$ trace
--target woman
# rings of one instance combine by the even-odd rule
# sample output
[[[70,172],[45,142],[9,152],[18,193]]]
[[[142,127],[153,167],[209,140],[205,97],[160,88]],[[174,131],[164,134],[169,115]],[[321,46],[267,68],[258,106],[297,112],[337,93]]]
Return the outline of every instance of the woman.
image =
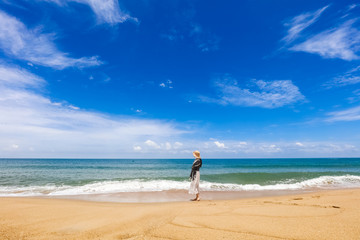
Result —
[[[195,159],[192,166],[190,177],[191,182],[189,192],[189,194],[196,194],[196,198],[192,199],[192,201],[198,201],[200,200],[199,193],[199,189],[200,173],[199,171],[202,165],[202,160],[200,157],[200,153],[199,151],[195,151],[194,150],[193,155],[195,158]]]

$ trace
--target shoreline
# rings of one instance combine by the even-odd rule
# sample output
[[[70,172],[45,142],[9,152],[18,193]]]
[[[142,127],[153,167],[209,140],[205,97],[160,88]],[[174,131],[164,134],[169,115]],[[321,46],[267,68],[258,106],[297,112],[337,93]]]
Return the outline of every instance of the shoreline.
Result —
[[[75,239],[79,240],[92,239],[224,239],[309,239],[323,240],[336,239],[358,240],[360,235],[360,188],[353,189],[322,191],[277,196],[223,200],[203,200],[199,202],[189,202],[123,203],[87,201],[76,199],[65,199],[20,197],[0,197],[0,239],[8,240],[23,239],[35,240],[42,239]]]
[[[126,203],[157,203],[186,202],[195,196],[190,194],[185,190],[168,190],[164,191],[159,191],[129,192],[107,193],[85,194],[63,195],[33,196],[0,196],[0,198],[20,198],[43,199],[57,199],[80,200],[92,202]],[[207,201],[220,200],[235,200],[270,197],[293,195],[330,191],[354,189],[357,188],[343,188],[341,189],[319,189],[285,190],[265,190],[257,191],[253,190],[241,191],[200,191],[201,199]]]

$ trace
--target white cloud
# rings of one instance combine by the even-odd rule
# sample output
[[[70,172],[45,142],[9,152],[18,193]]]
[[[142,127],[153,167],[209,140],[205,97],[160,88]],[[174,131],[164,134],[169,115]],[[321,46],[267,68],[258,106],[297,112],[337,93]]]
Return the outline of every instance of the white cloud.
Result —
[[[182,147],[183,145],[183,143],[179,142],[175,142],[174,145],[174,149],[178,149]]]
[[[224,143],[218,142],[220,141],[215,141],[214,144],[219,148],[226,148]]]
[[[159,145],[155,142],[151,140],[147,140],[146,139],[145,144],[156,149],[159,149],[160,147],[160,145]]]
[[[349,4],[347,11],[348,9],[348,11],[360,6],[360,4],[352,4],[350,6]]]
[[[172,149],[172,147],[170,143],[168,142],[166,142],[165,145],[165,149],[168,150]]]
[[[49,98],[42,95],[46,81],[22,68],[0,64],[1,73],[0,80],[0,157],[129,157],[133,157],[135,151],[138,157],[192,157],[191,152],[198,148],[204,157],[259,157],[296,156],[343,156],[359,154],[359,150],[352,143],[320,142],[301,142],[302,147],[292,142],[257,142],[233,140],[219,141],[213,139],[204,141],[193,136],[183,137],[186,132],[176,125],[167,121],[153,120],[144,120],[118,116],[112,116],[82,109],[70,104],[53,101]],[[360,120],[360,108],[354,110],[357,114]],[[349,114],[338,114],[337,116],[350,115]]]
[[[254,106],[266,108],[276,108],[295,103],[299,101],[306,99],[300,92],[297,86],[294,85],[291,80],[281,80],[269,81],[257,80],[253,81],[253,86],[254,90],[239,87],[237,81],[229,78],[224,79],[216,82],[216,87],[219,92],[219,97],[216,99],[205,97],[200,97],[202,101],[209,102],[216,102],[222,104],[230,104],[240,106]]]
[[[40,85],[44,85],[45,81],[41,78],[31,73],[26,70],[16,67],[12,67],[0,64],[0,86],[3,85],[10,85],[14,87],[37,87]]]
[[[19,147],[19,145],[15,144],[13,144],[10,146],[14,149],[18,149]]]
[[[312,12],[303,13],[297,16],[293,17],[290,21],[285,23],[284,25],[289,28],[287,32],[287,35],[281,40],[287,43],[291,43],[292,42],[298,38],[301,32],[317,21],[323,12],[324,11],[328,8],[328,6],[324,6],[326,7],[321,8],[316,11]]]
[[[360,89],[356,89],[358,90],[355,90],[351,93],[353,93],[353,96],[347,98],[347,99],[349,102],[350,103],[354,103],[360,101]]]
[[[165,121],[148,119],[144,120],[122,116],[112,116],[82,109],[69,104],[53,101],[49,98],[42,95],[44,80],[18,67],[11,67],[0,63],[0,71],[5,74],[0,74],[0,157],[102,157],[106,156],[110,157],[129,156],[134,150],[134,143],[143,141],[150,138],[159,139],[166,139],[179,136],[185,132],[173,124]],[[14,144],[22,147],[15,152],[8,147]]]
[[[142,150],[141,146],[135,146],[132,148],[136,151],[141,151]]]
[[[340,87],[349,85],[353,85],[359,83],[360,83],[360,66],[358,66],[346,72],[346,73],[336,77],[322,85],[325,87],[328,88],[336,87]]]
[[[75,110],[79,110],[80,108],[76,106],[72,105],[68,105],[68,107]]]
[[[41,33],[41,29],[28,29],[22,22],[15,18],[0,10],[0,48],[8,55],[15,58],[29,61],[34,64],[50,67],[57,69],[63,69],[69,67],[79,67],[79,68],[102,65],[102,63],[97,56],[77,58],[69,57],[69,54],[59,51],[53,41],[54,35]]]
[[[314,54],[318,54],[324,58],[338,58],[349,61],[359,59],[358,53],[360,46],[360,31],[352,26],[355,20],[349,20],[339,26],[322,32],[311,37],[305,41],[290,48],[289,49],[293,51],[300,51]]]
[[[335,20],[338,24],[338,25],[320,32],[303,31],[308,29],[308,27],[317,22],[322,14],[329,6],[329,5],[315,11],[301,14],[293,18],[284,24],[288,29],[286,36],[282,40],[285,44],[286,48],[291,51],[305,52],[319,55],[324,58],[337,58],[349,61],[360,59],[358,54],[360,47],[360,31],[354,26],[358,19],[357,17],[344,22],[344,19],[349,19],[350,12]],[[346,12],[356,7],[358,5],[352,5],[347,8]],[[337,13],[343,12],[342,10]]]
[[[191,152],[196,148],[206,157],[239,157],[318,156],[351,156],[360,153],[355,144],[349,143],[323,142],[301,142],[302,147],[292,142],[257,142],[233,140],[219,141],[213,139],[204,141],[193,136],[183,138],[185,132],[178,125],[165,121],[144,119],[144,120],[118,116],[112,116],[82,109],[62,102],[56,102],[41,94],[46,81],[22,68],[0,64],[1,72],[6,74],[0,74],[0,157],[133,157],[136,150],[136,157],[191,157]],[[360,120],[360,107],[347,113],[335,115],[344,117],[351,115],[350,112],[356,113]]]
[[[168,141],[163,141],[167,139],[165,138],[161,139],[163,140],[156,141],[148,139],[149,140],[144,141],[142,146],[140,145],[134,145],[134,150],[138,151],[142,150],[142,153],[149,154],[149,153],[154,154],[161,154],[168,153],[177,154],[181,152],[182,152],[183,143],[179,142],[174,142],[172,143]],[[189,144],[189,148],[190,146],[192,144]]]
[[[305,142],[301,148],[294,149],[291,151],[298,152],[298,154],[310,154],[310,157],[315,155],[316,154],[320,154],[321,157],[325,153],[332,157],[335,155],[333,154],[340,154],[337,156],[344,156],[344,154],[349,154],[360,151],[352,144],[345,143],[321,142]],[[289,146],[285,146],[289,149],[286,150],[288,151],[292,148]]]
[[[106,23],[112,25],[113,25],[127,21],[132,20],[130,21],[138,22],[138,19],[130,16],[129,14],[124,11],[120,9],[119,5],[118,0],[41,0],[44,1],[49,2],[53,2],[63,7],[66,3],[71,2],[88,5],[92,10],[95,13],[98,23]]]
[[[343,121],[355,121],[360,120],[360,106],[356,106],[358,107],[354,107],[344,110],[331,112],[329,113],[328,114],[329,117],[325,120],[330,122]]]
[[[168,88],[172,89],[173,88],[172,84],[173,82],[169,79],[164,82],[159,84],[159,86],[164,88]]]
[[[237,141],[231,140],[227,140],[222,142],[227,148],[216,148],[212,147],[213,142],[204,142],[198,146],[199,151],[207,155],[222,157],[235,157],[233,156],[242,157],[327,157],[342,156],[340,157],[349,156],[358,156],[359,150],[354,144],[338,142],[329,142],[325,141],[321,142],[313,142],[309,141],[303,142],[269,142],[246,142],[246,144],[241,144]]]
[[[262,145],[258,148],[262,151],[268,153],[275,153],[280,152],[283,150],[280,147],[274,144],[266,144]]]

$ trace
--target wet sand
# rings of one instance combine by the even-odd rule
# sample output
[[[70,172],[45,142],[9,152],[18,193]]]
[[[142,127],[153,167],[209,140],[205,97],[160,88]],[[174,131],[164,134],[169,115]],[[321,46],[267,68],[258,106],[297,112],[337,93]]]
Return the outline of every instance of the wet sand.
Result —
[[[128,192],[110,193],[92,194],[70,195],[66,195],[56,196],[56,195],[41,197],[43,198],[70,199],[103,202],[133,203],[148,203],[171,202],[183,202],[195,197],[195,195],[189,195],[188,191],[182,190],[167,190],[169,191],[137,192]],[[309,192],[319,192],[319,190],[288,190],[254,191],[201,191],[201,198],[204,200],[229,200],[249,198],[253,198],[288,195],[299,194]]]
[[[75,239],[79,240],[92,239],[253,239],[307,239],[326,240],[333,239],[360,240],[360,188],[349,190],[338,190],[291,195],[227,200],[203,200],[199,202],[185,201],[181,202],[151,203],[122,203],[96,202],[70,199],[18,198],[0,198],[0,239],[30,239],[34,240],[51,239]]]

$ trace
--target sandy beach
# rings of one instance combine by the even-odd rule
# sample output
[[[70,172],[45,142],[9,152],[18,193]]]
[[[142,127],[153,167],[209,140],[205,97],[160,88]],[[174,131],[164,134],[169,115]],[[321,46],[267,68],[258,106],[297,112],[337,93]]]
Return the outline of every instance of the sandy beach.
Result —
[[[45,239],[185,239],[319,239],[339,239],[356,240],[360,239],[360,189],[351,189],[272,197],[230,200],[203,200],[199,202],[140,203],[118,203],[96,202],[77,200],[29,198],[0,198],[0,239],[7,240],[34,239],[38,240]]]

